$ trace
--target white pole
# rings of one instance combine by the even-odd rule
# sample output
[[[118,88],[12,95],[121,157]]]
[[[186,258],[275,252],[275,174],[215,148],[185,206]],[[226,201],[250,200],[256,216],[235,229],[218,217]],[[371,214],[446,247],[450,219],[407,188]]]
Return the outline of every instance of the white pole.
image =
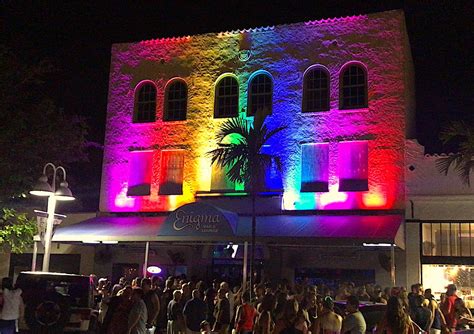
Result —
[[[247,282],[247,271],[248,253],[248,243],[246,240],[244,243],[244,247],[243,266],[243,290],[241,291],[245,291],[246,286]]]
[[[53,229],[55,210],[56,203],[56,199],[55,195],[50,195],[48,198],[47,225],[45,235],[44,255],[42,269],[43,272],[48,272],[49,270],[50,257],[51,249],[51,245]]]
[[[37,241],[34,241],[33,246],[33,251],[32,262],[31,271],[36,271],[36,265],[38,249],[38,245]]]
[[[143,270],[143,277],[146,277],[147,273],[148,264],[149,248],[149,242],[146,242],[145,253],[144,263]]]
[[[393,243],[392,242],[391,249],[391,282],[393,287],[395,286],[396,282],[395,265],[395,248]]]

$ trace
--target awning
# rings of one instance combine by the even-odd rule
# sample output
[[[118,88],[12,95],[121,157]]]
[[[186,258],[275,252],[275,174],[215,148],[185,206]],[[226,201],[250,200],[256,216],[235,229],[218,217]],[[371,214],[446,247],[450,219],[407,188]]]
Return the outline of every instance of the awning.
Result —
[[[261,216],[257,218],[257,236],[260,242],[291,244],[329,244],[334,245],[341,244],[360,245],[365,242],[378,243],[395,243],[400,247],[404,248],[403,239],[403,215],[389,214],[391,215],[283,215]],[[149,217],[133,216],[125,217],[96,217],[76,224],[58,228],[54,233],[53,242],[87,242],[108,241],[131,242],[144,241],[157,242],[164,241],[183,242],[241,242],[249,240],[251,233],[251,216],[239,216],[235,229],[226,229],[206,230],[206,233],[200,233],[194,227],[172,232],[169,224],[174,220],[167,218],[170,216],[153,216]]]

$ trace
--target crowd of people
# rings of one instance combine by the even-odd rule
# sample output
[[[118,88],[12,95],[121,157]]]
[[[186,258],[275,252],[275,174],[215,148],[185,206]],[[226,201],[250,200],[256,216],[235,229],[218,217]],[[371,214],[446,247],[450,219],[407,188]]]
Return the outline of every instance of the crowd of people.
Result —
[[[291,286],[287,280],[281,280],[279,284],[263,283],[254,284],[252,288],[231,287],[226,281],[215,280],[208,285],[204,281],[188,280],[183,277],[170,277],[164,281],[158,276],[150,278],[136,278],[129,283],[122,277],[114,286],[105,278],[98,280],[94,289],[99,323],[98,334],[148,334],[152,333],[181,334],[309,334],[333,334],[346,333],[357,334],[369,332],[386,334],[451,333],[457,330],[474,328],[474,318],[453,284],[448,285],[445,293],[441,294],[439,302],[434,298],[431,289],[424,289],[421,284],[413,284],[410,291],[402,287],[382,288],[378,285],[368,284],[357,287],[352,283],[342,283],[335,291],[323,285],[315,286],[306,281]],[[21,289],[15,288],[10,278],[3,278],[0,296],[0,334],[16,333],[16,323],[21,313]],[[372,305],[377,306],[383,313],[366,312]]]
[[[409,291],[402,287],[385,288],[372,284],[357,287],[351,283],[342,283],[335,292],[325,286],[315,286],[305,282],[291,286],[285,279],[275,285],[268,283],[254,284],[252,290],[239,287],[231,288],[227,282],[215,280],[209,284],[199,281],[170,277],[165,281],[158,277],[136,279],[129,284],[123,278],[113,286],[105,280],[99,280],[97,290],[100,326],[99,332],[114,334],[130,333],[203,334],[209,333],[228,334],[329,334],[348,333],[355,334],[368,332],[393,334],[430,333],[436,334],[453,332],[460,329],[474,328],[474,318],[462,299],[457,296],[456,285],[450,284],[438,303],[429,289],[424,290],[421,284],[414,284]],[[367,322],[359,308],[371,304],[386,304],[383,315],[373,324]]]

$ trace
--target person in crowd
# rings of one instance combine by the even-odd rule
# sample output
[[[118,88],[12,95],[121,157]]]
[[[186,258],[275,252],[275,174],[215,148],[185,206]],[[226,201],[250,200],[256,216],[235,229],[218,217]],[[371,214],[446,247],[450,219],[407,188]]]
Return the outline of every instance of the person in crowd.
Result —
[[[152,288],[152,281],[148,278],[143,278],[141,281],[141,287],[144,294],[143,299],[145,303],[147,310],[147,328],[151,328],[155,326],[157,317],[160,311],[160,301],[156,293]]]
[[[315,288],[311,289],[310,289],[305,297],[306,308],[309,322],[308,324],[309,326],[314,323],[317,317],[317,310],[318,312],[317,305],[317,298],[316,300],[317,293],[316,295],[317,290]]]
[[[5,334],[11,334],[16,333],[16,323],[22,314],[23,310],[22,290],[13,286],[13,282],[10,277],[6,277],[2,279],[2,286],[1,284],[2,291],[0,301],[1,299],[0,312],[0,333]]]
[[[181,290],[174,290],[173,295],[173,299],[169,303],[167,307],[167,317],[168,321],[167,326],[167,334],[181,334],[185,331],[184,327],[183,312],[182,306],[180,302],[181,296]]]
[[[276,305],[273,314],[273,319],[276,321],[283,317],[286,303],[288,296],[287,290],[285,291],[277,291],[276,296],[275,294]]]
[[[393,296],[388,299],[386,312],[380,324],[377,325],[377,334],[415,334],[414,328],[411,320],[407,312],[404,308],[401,301],[397,297]]]
[[[192,297],[191,283],[189,282],[183,282],[181,286],[181,294],[182,292],[181,301],[181,302],[183,309],[188,300],[190,300]]]
[[[410,315],[410,308],[409,304],[408,293],[405,289],[401,288],[399,288],[399,293],[397,297],[401,303],[402,306],[405,312],[409,315]]]
[[[131,287],[132,285],[132,289],[139,287],[141,287],[141,283],[142,277],[136,277],[132,280]]]
[[[407,298],[408,296],[408,301],[409,313],[413,320],[414,316],[415,318],[414,310],[417,309],[417,296],[422,295],[423,295],[423,288],[420,282],[415,284],[411,285],[411,290],[409,294],[408,292]]]
[[[315,334],[337,334],[341,333],[342,323],[342,317],[334,312],[334,303],[331,297],[326,296],[322,303],[323,308],[321,313],[316,320],[315,324],[314,322],[312,333]]]
[[[338,301],[342,301],[347,300],[347,299],[350,294],[347,287],[344,285],[342,285],[339,289],[337,295],[336,293],[335,300]]]
[[[272,333],[274,326],[272,317],[272,313],[274,306],[274,299],[272,294],[268,294],[263,296],[261,301],[258,305],[256,311],[257,309],[257,314],[255,319],[254,330],[254,334],[267,334]]]
[[[414,315],[412,319],[419,328],[428,333],[431,325],[432,314],[428,307],[425,306],[425,299],[424,295],[417,295],[413,297],[411,314]]]
[[[344,319],[342,323],[342,333],[359,334],[364,334],[366,331],[366,325],[365,318],[359,310],[359,300],[357,296],[349,296],[347,300],[346,309],[348,315]]]
[[[111,298],[108,309],[101,327],[101,333],[114,334],[126,334],[128,329],[128,320],[130,311],[132,307],[133,303],[131,299],[132,295],[132,289],[130,285],[128,285],[118,292],[116,296]]]
[[[165,282],[165,286],[162,292],[160,300],[160,311],[158,315],[157,324],[158,329],[166,330],[167,326],[167,308],[170,302],[173,298],[174,288],[174,279],[173,277],[169,277]]]
[[[118,283],[114,284],[112,288],[112,296],[116,296],[118,292],[119,291],[123,289],[127,284],[126,279],[125,277],[120,277]]]
[[[265,288],[264,284],[254,284],[254,294],[253,299],[254,297],[253,303],[254,307],[256,307],[258,311],[258,305],[260,303],[261,303],[263,298],[265,294]]]
[[[220,283],[220,289],[222,289],[225,291],[226,297],[227,298],[229,302],[230,316],[231,322],[234,317],[235,303],[235,296],[234,294],[229,287],[229,284],[225,281]]]
[[[206,320],[207,320],[209,324],[214,324],[215,320],[214,315],[215,303],[216,295],[216,291],[212,286],[205,291],[204,303],[205,302],[207,306],[207,316]]]
[[[250,293],[247,291],[241,295],[241,304],[237,307],[236,311],[235,324],[235,329],[238,334],[251,334],[253,330],[254,324],[254,320],[257,314],[255,308],[250,303]]]
[[[196,283],[196,284],[195,288],[199,290],[200,297],[204,300],[205,293],[206,289],[206,285],[204,281],[200,280]]]
[[[228,332],[230,321],[230,305],[228,300],[226,297],[226,291],[220,287],[217,294],[217,301],[214,310],[214,316],[215,320],[213,328],[213,332],[217,332],[220,334],[227,334]]]
[[[308,334],[308,328],[305,319],[299,311],[299,304],[295,298],[292,298],[287,301],[285,305],[285,309],[283,317],[276,322],[273,334]]]
[[[200,297],[200,293],[198,289],[194,289],[192,292],[192,298],[188,301],[186,303],[184,307],[183,314],[184,324],[186,328],[186,334],[198,334],[200,331],[200,326],[203,321],[205,321],[207,309],[207,305],[205,303]]]
[[[384,304],[387,304],[389,297],[390,299],[391,293],[391,289],[390,287],[386,287],[383,291],[381,298],[385,300]]]
[[[374,294],[371,299],[372,302],[382,304],[387,304],[387,300],[385,299],[383,295],[383,291],[380,289],[374,289]]]
[[[442,328],[446,328],[446,322],[442,313],[439,308],[439,306],[434,297],[431,289],[425,289],[425,297],[428,303],[427,307],[431,312],[431,319],[430,321],[431,325],[429,333],[432,334],[441,334]]]
[[[132,334],[146,334],[147,330],[146,326],[146,322],[148,317],[147,313],[147,309],[144,301],[143,300],[144,293],[142,289],[138,287],[133,288],[131,297],[132,305],[128,319],[128,329],[127,333]]]
[[[357,290],[357,296],[360,301],[370,301],[371,297],[368,293],[365,286],[360,286]],[[348,296],[347,298],[349,298]]]
[[[454,306],[455,302],[458,297],[456,293],[457,292],[457,288],[455,284],[451,284],[447,285],[446,298],[444,302],[442,302],[440,308],[443,313],[444,317],[446,321],[446,325],[447,329],[453,331],[456,327],[456,315]]]
[[[470,310],[466,307],[464,302],[461,298],[457,298],[455,301],[454,305],[456,322],[456,329],[459,330],[464,330],[469,329],[474,327],[474,319]]]
[[[157,295],[160,299],[162,293],[161,284],[162,284],[162,280],[160,276],[155,275],[151,277],[151,288]]]

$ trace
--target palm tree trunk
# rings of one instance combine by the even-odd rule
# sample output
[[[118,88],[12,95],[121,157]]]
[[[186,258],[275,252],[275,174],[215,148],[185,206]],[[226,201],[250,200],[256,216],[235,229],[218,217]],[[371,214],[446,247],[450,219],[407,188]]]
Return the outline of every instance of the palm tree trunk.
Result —
[[[253,191],[251,195],[252,205],[252,221],[251,242],[251,250],[250,271],[250,294],[252,297],[253,291],[254,278],[255,268],[255,259],[256,237],[256,193]]]

